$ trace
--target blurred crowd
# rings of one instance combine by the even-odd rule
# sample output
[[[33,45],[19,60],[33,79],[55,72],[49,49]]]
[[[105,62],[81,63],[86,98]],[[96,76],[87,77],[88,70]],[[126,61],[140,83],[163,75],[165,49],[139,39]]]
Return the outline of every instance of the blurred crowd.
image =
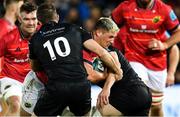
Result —
[[[95,22],[101,17],[103,16],[107,16],[107,17],[111,15],[111,11],[120,3],[125,0],[27,0],[25,1],[30,1],[38,5],[39,5],[45,2],[50,2],[55,4],[60,15],[60,21],[73,23],[76,24],[83,26],[86,30],[91,31],[93,27]],[[176,14],[180,21],[180,8],[177,6],[180,6],[180,0],[163,0],[163,1],[171,6],[174,10]],[[176,83],[180,83],[180,65],[179,63],[177,70],[175,78],[176,78]],[[3,0],[0,0],[0,17],[2,17],[4,13],[3,2]],[[180,47],[180,43],[178,46]]]

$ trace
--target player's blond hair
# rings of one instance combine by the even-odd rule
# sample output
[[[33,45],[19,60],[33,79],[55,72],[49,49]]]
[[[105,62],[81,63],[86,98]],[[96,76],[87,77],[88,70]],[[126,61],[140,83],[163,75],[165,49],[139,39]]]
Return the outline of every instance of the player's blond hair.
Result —
[[[119,30],[118,26],[116,24],[111,18],[105,17],[101,17],[97,22],[95,26],[95,31],[97,29],[101,29],[105,30],[109,32],[109,31],[114,32],[118,32]]]

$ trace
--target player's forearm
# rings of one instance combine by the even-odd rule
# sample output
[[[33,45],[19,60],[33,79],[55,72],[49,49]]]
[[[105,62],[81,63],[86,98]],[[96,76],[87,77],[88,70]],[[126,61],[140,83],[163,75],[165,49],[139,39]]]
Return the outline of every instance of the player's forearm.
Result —
[[[171,49],[169,55],[169,61],[168,74],[171,73],[169,74],[174,74],[176,70],[177,66],[179,62],[179,47],[178,49],[177,45],[174,45]]]
[[[97,54],[106,66],[113,70],[117,75],[120,75],[121,73],[120,69],[116,64],[114,60],[110,54],[96,42],[94,40],[90,39],[91,40],[88,40],[84,42],[84,46],[91,51]]]
[[[121,76],[122,72],[122,71],[119,66],[120,65],[116,63],[113,57],[109,54],[105,52],[101,54],[103,55],[100,56],[100,59],[104,62],[106,66],[110,66],[108,67],[113,70],[113,71],[117,76]],[[122,78],[120,77],[116,77],[115,76],[116,80],[120,80]]]
[[[106,78],[103,73],[100,73],[94,70],[94,73],[88,75],[88,80],[89,80],[93,83],[97,83],[102,80],[105,80]]]
[[[111,88],[116,80],[114,74],[113,73],[109,73],[108,77],[107,78],[103,88],[110,89],[111,89]]]
[[[164,44],[166,49],[179,42],[180,42],[180,25],[177,30],[176,28],[176,31],[171,35],[169,39],[167,39],[167,40]]]
[[[42,68],[37,60],[30,60],[30,64],[33,71],[37,72],[38,71],[42,71]]]

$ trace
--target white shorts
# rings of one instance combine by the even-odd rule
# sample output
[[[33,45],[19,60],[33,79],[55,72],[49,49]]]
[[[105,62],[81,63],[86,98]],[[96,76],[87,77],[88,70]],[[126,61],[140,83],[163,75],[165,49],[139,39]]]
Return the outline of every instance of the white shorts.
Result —
[[[23,92],[21,106],[25,111],[31,114],[33,114],[33,111],[38,99],[39,99],[42,94],[43,93],[45,88],[44,87],[43,83],[38,79],[35,73],[36,72],[30,71],[25,78],[23,85]]]
[[[91,100],[92,98],[91,103],[92,107],[96,107],[96,104],[99,93],[102,91],[102,88],[96,85],[91,85]]]
[[[22,93],[22,83],[18,81],[8,77],[3,77],[5,78],[0,79],[0,92],[5,100],[7,100],[9,97],[14,96],[19,96],[21,99]]]
[[[162,71],[154,71],[147,68],[142,64],[137,62],[130,62],[130,64],[135,71],[138,75],[144,82],[148,87],[155,91],[160,92],[164,92],[166,82],[167,74],[167,69],[166,69]]]

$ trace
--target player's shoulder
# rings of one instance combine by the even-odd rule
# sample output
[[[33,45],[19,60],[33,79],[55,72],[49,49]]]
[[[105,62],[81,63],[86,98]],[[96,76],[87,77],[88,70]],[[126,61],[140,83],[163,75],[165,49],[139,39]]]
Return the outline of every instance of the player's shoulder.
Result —
[[[126,0],[121,3],[119,4],[122,6],[126,8],[127,6],[131,6],[136,4],[135,0]]]
[[[0,22],[1,26],[7,25],[8,23],[5,19],[1,18],[0,17]]]
[[[156,7],[161,8],[168,9],[171,8],[169,5],[164,3],[163,1],[159,0],[155,0],[155,3]],[[162,10],[163,9],[161,9],[161,10]]]

